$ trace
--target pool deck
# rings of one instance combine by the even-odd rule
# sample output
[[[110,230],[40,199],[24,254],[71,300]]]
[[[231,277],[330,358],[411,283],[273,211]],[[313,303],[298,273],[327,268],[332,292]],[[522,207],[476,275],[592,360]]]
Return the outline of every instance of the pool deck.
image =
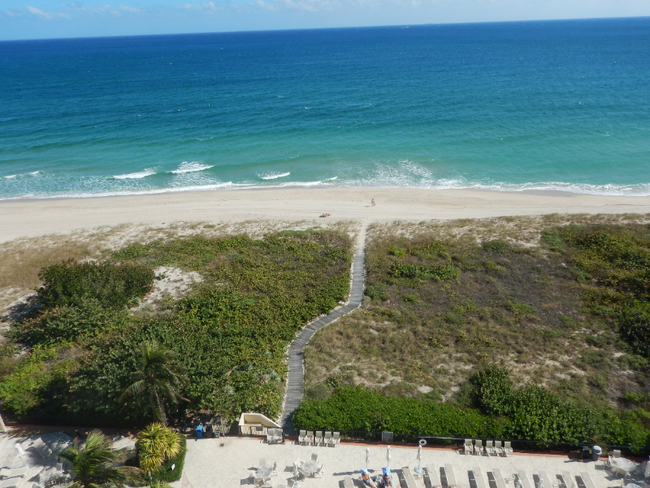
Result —
[[[338,447],[310,446],[301,446],[289,440],[282,444],[269,445],[259,437],[227,437],[222,438],[189,439],[183,479],[173,484],[175,488],[200,488],[253,486],[250,477],[263,458],[267,463],[277,462],[278,475],[271,478],[270,486],[287,485],[287,481],[293,478],[292,469],[295,461],[308,461],[313,453],[318,454],[318,461],[324,465],[324,476],[320,478],[308,478],[301,483],[301,488],[342,487],[345,477],[352,477],[355,487],[361,487],[359,469],[365,467],[366,449],[370,452],[368,466],[374,477],[387,463],[387,446],[374,444],[341,443]],[[581,462],[566,455],[546,455],[522,453],[515,453],[506,457],[470,455],[454,449],[423,447],[421,466],[432,466],[436,469],[446,465],[452,465],[458,488],[476,488],[475,482],[470,480],[469,471],[480,468],[487,487],[493,488],[497,485],[488,476],[494,469],[498,469],[505,480],[505,488],[515,488],[513,474],[523,470],[533,487],[533,475],[542,472],[547,474],[554,488],[565,488],[557,476],[565,472],[570,474],[575,488],[585,488],[575,477],[587,472],[596,488],[620,487],[622,480],[606,471],[604,460]],[[391,446],[391,469],[398,475],[402,467],[410,467],[411,471],[418,465],[417,456],[418,449],[414,446]],[[420,478],[416,480],[416,488],[429,488],[424,479]]]

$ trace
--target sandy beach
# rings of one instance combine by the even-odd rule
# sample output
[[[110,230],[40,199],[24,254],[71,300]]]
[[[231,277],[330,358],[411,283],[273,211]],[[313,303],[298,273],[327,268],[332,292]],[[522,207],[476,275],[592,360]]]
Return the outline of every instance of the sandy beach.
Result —
[[[227,222],[256,220],[311,221],[316,224],[324,220],[319,216],[325,212],[331,214],[330,220],[352,220],[367,224],[372,222],[440,220],[550,214],[581,213],[593,214],[650,213],[650,197],[602,196],[563,194],[540,194],[461,190],[382,189],[351,188],[289,188],[266,190],[186,192],[151,195],[96,198],[6,201],[0,203],[0,243],[21,238],[122,224],[142,224],[159,225],[178,221]],[[373,207],[370,200],[374,198],[377,204]]]

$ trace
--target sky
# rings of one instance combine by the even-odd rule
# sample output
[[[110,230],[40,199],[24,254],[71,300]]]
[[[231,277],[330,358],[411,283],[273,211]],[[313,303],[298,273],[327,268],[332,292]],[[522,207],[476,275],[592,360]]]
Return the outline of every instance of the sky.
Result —
[[[650,0],[206,0],[0,0],[0,41],[7,40],[191,33],[348,27],[536,20],[650,16]]]

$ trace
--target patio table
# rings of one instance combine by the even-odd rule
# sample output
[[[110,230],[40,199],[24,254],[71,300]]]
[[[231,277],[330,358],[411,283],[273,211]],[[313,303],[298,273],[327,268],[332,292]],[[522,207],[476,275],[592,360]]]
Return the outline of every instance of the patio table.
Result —
[[[634,472],[637,468],[637,464],[632,461],[628,459],[622,457],[620,458],[613,458],[612,464],[618,468],[628,473],[628,474]]]
[[[271,464],[267,463],[257,468],[256,473],[256,477],[259,478],[263,479],[265,481],[270,479],[273,471],[273,464]]]
[[[305,462],[301,465],[301,469],[308,475],[313,477],[318,470],[319,466],[319,464],[317,460],[309,460]]]

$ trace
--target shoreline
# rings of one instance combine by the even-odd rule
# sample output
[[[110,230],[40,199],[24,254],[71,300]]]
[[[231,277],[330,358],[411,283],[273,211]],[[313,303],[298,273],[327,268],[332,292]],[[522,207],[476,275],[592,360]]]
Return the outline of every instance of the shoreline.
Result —
[[[326,220],[318,216],[325,212],[331,214],[327,221],[356,221],[367,224],[374,222],[443,220],[553,214],[595,214],[650,213],[650,196],[613,196],[550,192],[546,193],[523,191],[512,192],[476,189],[466,190],[434,190],[395,188],[292,187],[229,191],[188,191],[156,194],[83,198],[64,198],[0,201],[0,243],[20,238],[73,232],[71,231],[123,224],[165,225],[174,222],[237,222],[261,220],[290,221],[313,221],[316,226]],[[370,203],[373,198],[378,202],[374,208]]]

